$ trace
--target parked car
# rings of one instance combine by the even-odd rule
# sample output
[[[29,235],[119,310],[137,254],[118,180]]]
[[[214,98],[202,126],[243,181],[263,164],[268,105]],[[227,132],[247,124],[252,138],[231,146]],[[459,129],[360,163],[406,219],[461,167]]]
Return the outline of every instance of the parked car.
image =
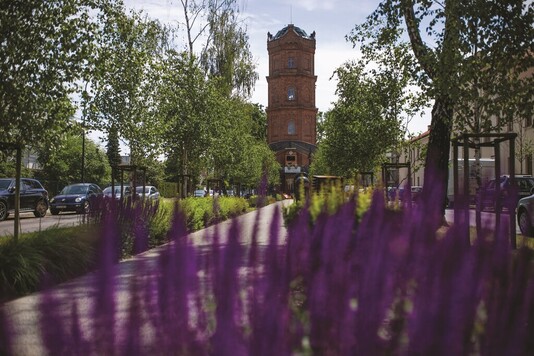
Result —
[[[152,186],[145,186],[144,198],[149,200],[150,201],[155,201],[159,200],[160,194],[156,187]],[[137,186],[136,189],[136,195],[141,198],[143,198],[143,186]]]
[[[42,185],[38,180],[26,178],[20,178],[20,211],[32,211],[35,217],[44,217],[49,207],[48,192],[44,189]],[[16,178],[0,178],[0,221],[4,221],[15,208],[15,196]]]
[[[521,233],[525,236],[534,237],[534,229],[533,225],[534,217],[534,195],[530,195],[530,196],[522,198],[518,201],[516,212],[517,212],[517,220]],[[534,194],[534,189],[530,191]]]
[[[131,193],[131,189],[129,185],[127,185],[123,186],[123,190],[124,194],[121,194],[121,188],[120,184],[114,186],[114,193],[115,199],[120,200],[124,195],[124,197],[128,197]],[[112,187],[108,185],[103,191],[104,196],[110,198],[112,197]]]
[[[517,200],[512,202],[508,201],[511,207],[515,207],[518,201],[523,198],[531,195],[531,191],[534,187],[534,177],[529,175],[519,175],[515,176],[515,188],[511,186],[511,180],[509,175],[504,175],[500,177],[500,197],[497,197],[497,184],[495,179],[490,180],[484,188],[480,195],[481,203],[481,209],[491,208],[495,210],[498,199],[499,198],[501,204],[507,204],[506,200],[512,196],[516,196]]]
[[[419,201],[421,195],[423,190],[423,187],[421,186],[412,186],[411,189],[411,195],[412,201],[416,202]]]
[[[202,189],[198,189],[194,191],[193,196],[196,197],[204,197],[206,195],[206,191]]]
[[[57,215],[61,212],[73,211],[80,213],[89,213],[92,205],[96,199],[103,196],[103,193],[101,189],[98,185],[91,183],[79,183],[66,186],[61,191],[61,192],[50,200],[50,210],[52,215]]]

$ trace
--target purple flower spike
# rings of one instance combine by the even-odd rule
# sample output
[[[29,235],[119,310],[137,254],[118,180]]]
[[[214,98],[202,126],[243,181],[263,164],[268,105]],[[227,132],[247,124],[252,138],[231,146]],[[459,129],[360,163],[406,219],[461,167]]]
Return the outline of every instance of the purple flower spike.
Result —
[[[10,321],[6,314],[6,311],[0,307],[0,355],[13,355],[12,345],[12,341],[15,336],[11,327]]]
[[[216,303],[216,309],[215,313],[216,321],[216,329],[211,339],[212,346],[218,355],[246,355],[245,346],[242,334],[237,324],[242,321],[242,312],[238,306],[241,304],[239,300],[239,269],[242,264],[243,255],[242,248],[239,243],[239,229],[236,221],[234,221],[230,230],[227,244],[224,248],[224,252],[221,261],[221,266],[213,272],[219,272],[214,275],[214,295]]]

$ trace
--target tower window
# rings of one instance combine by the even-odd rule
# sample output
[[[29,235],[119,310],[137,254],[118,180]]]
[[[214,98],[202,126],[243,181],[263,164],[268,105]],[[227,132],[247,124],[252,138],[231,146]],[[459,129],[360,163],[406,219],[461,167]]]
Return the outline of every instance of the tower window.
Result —
[[[296,68],[296,64],[294,58],[292,57],[288,57],[288,68]]]
[[[293,119],[291,119],[288,124],[288,134],[290,135],[294,135],[296,134],[296,130],[295,123]]]
[[[288,100],[292,101],[296,99],[295,90],[295,88],[291,87],[289,88],[288,89]]]

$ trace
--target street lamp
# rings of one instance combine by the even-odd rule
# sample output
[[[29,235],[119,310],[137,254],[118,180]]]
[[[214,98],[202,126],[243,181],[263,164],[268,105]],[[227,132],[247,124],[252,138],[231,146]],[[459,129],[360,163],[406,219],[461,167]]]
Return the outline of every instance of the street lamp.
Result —
[[[82,95],[83,104],[82,117],[82,147],[81,168],[81,182],[84,183],[85,181],[85,126],[86,112],[87,92],[87,88],[88,82],[86,82],[83,94]]]

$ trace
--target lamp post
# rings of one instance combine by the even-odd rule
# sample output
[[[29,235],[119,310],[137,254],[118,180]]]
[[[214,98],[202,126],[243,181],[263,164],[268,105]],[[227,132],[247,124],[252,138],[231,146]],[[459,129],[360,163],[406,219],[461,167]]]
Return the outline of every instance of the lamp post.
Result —
[[[84,183],[85,181],[85,126],[86,112],[87,92],[87,88],[88,82],[86,82],[83,94],[82,95],[83,104],[82,115],[82,145],[81,166],[81,182]]]

